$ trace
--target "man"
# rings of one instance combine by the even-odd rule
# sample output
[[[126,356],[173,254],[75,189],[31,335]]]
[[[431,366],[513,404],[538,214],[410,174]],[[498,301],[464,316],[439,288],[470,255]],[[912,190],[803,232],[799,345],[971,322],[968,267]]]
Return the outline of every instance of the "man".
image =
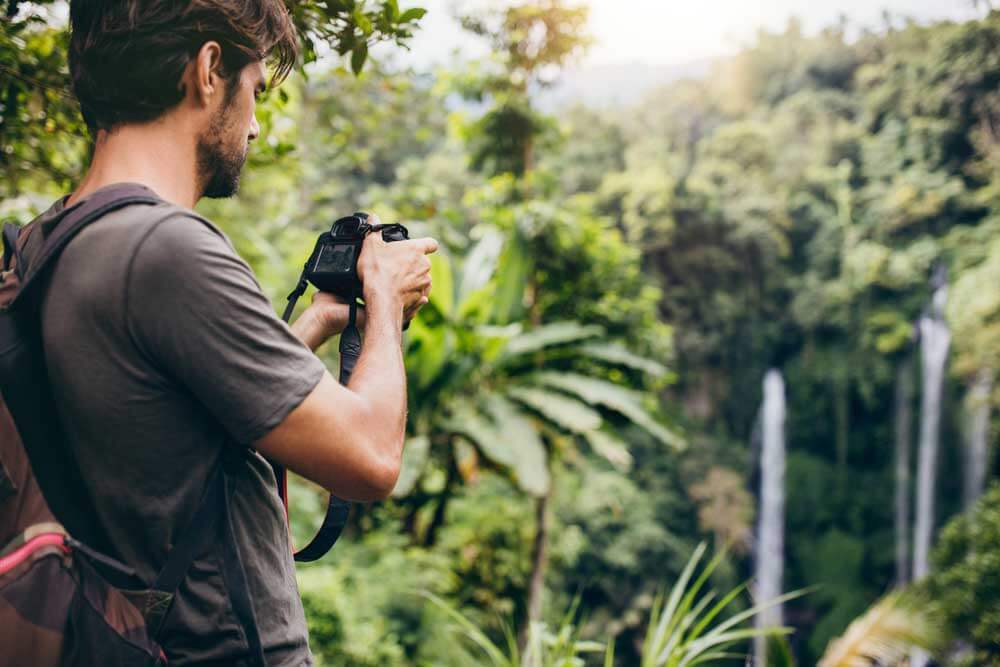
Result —
[[[400,338],[403,322],[427,302],[432,238],[387,244],[375,233],[366,240],[359,262],[366,304],[365,347],[348,387],[338,385],[312,351],[346,325],[346,305],[322,293],[290,328],[278,319],[253,276],[221,231],[189,211],[200,198],[234,195],[249,143],[260,134],[254,114],[255,98],[265,87],[264,58],[274,55],[279,82],[296,58],[296,37],[282,0],[72,0],[70,62],[74,88],[95,141],[92,163],[76,189],[42,216],[55,224],[63,212],[100,190],[139,183],[164,202],[155,206],[132,206],[112,212],[83,230],[58,260],[41,311],[46,358],[58,406],[101,527],[117,554],[150,582],[190,522],[216,462],[236,451],[238,464],[229,473],[232,527],[266,661],[269,665],[310,665],[305,619],[296,587],[286,522],[266,456],[351,501],[387,497],[398,475],[405,427],[406,391]],[[241,664],[251,652],[246,632],[234,616],[218,546],[213,544],[189,569],[159,637],[172,664]]]

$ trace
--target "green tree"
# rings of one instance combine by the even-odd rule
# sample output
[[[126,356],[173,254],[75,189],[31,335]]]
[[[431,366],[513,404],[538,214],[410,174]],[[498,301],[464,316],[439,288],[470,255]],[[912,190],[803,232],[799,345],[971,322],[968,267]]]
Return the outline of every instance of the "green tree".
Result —
[[[947,632],[953,641],[972,644],[973,653],[964,664],[994,667],[1000,664],[1000,611],[996,603],[1000,596],[1000,497],[1000,486],[996,482],[969,513],[956,517],[942,529],[938,543],[932,555],[933,570],[924,587],[945,619]]]
[[[531,93],[554,83],[562,67],[581,55],[590,41],[584,30],[589,8],[560,0],[528,0],[508,6],[462,17],[461,22],[466,29],[486,39],[491,46],[493,61],[482,66],[480,72],[460,78],[460,90],[470,97],[478,99],[490,98],[490,108],[474,124],[470,130],[472,163],[475,169],[491,174],[508,173],[520,176],[532,171],[537,160],[536,149],[540,138],[551,126],[550,120],[535,110],[531,100]]]
[[[87,132],[70,89],[67,61],[68,27],[65,22],[65,2],[58,0],[7,0],[0,21],[0,144],[0,196],[8,197],[25,191],[62,192],[80,176],[88,151]],[[351,68],[358,74],[366,62],[369,46],[386,40],[405,45],[426,11],[418,7],[401,10],[397,0],[378,0],[367,2],[317,2],[289,0],[287,4],[301,40],[304,64],[316,60],[318,51],[326,48],[342,56],[350,53]]]

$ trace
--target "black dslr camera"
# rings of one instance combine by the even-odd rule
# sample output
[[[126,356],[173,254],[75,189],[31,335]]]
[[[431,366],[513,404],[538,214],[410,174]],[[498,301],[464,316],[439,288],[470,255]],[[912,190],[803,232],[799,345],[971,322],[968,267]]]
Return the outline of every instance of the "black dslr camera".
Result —
[[[331,292],[349,301],[361,294],[361,282],[357,273],[357,263],[364,240],[369,233],[381,232],[383,239],[388,242],[400,241],[408,239],[408,230],[400,224],[371,225],[368,221],[369,217],[367,213],[359,212],[339,219],[333,223],[330,231],[321,234],[311,255],[305,266],[303,277],[321,291]]]
[[[364,240],[371,233],[379,231],[386,242],[408,240],[408,231],[402,224],[370,225],[368,213],[359,212],[335,221],[329,231],[321,234],[295,288],[290,295],[282,319],[289,322],[297,300],[306,292],[309,282],[320,290],[333,293],[343,298],[349,304],[349,323],[341,334],[339,345],[340,357],[340,382],[346,386],[360,356],[363,342],[356,324],[358,301],[362,285],[357,272],[357,264]],[[331,495],[321,530],[306,547],[295,554],[295,561],[310,561],[318,559],[330,549],[339,536],[347,520],[350,503]],[[278,489],[287,509],[285,470],[280,464],[272,463],[278,483]]]

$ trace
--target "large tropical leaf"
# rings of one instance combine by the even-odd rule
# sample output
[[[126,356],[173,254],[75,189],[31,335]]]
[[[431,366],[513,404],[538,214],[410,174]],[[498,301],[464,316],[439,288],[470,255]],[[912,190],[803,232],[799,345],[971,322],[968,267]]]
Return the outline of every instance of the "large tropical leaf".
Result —
[[[603,457],[620,470],[626,471],[632,467],[633,459],[626,444],[611,434],[601,430],[593,430],[583,434],[588,443],[595,453]]]
[[[654,360],[638,355],[618,344],[595,341],[585,343],[580,346],[580,351],[585,355],[595,359],[641,371],[655,378],[662,378],[668,374],[668,370],[665,366]]]
[[[493,275],[504,241],[503,235],[497,229],[487,229],[483,235],[469,252],[464,261],[462,275],[458,291],[458,300],[461,305],[473,294],[484,287]]]
[[[406,367],[412,385],[416,388],[423,388],[427,386],[437,377],[452,353],[452,332],[446,327],[430,327],[418,318],[412,321],[407,338],[407,348]]]
[[[507,240],[498,263],[496,284],[493,292],[492,313],[492,321],[500,323],[506,323],[515,320],[523,311],[524,294],[529,270],[531,265],[527,249],[521,236],[515,233]]]
[[[531,418],[524,414],[517,406],[498,394],[491,394],[486,401],[486,407],[513,453],[513,461],[511,466],[518,484],[524,491],[539,497],[546,495],[550,487],[550,477],[548,469],[548,457],[546,449]]]
[[[429,296],[430,302],[446,319],[452,317],[454,307],[455,289],[450,258],[443,250],[429,256],[431,263],[431,278],[433,286]]]
[[[842,636],[831,641],[819,663],[819,667],[869,667],[873,664],[895,665],[913,649],[918,648],[932,650],[937,643],[938,634],[925,611],[926,605],[918,605],[897,591],[885,596],[869,609],[864,615],[853,621]]]
[[[392,497],[402,497],[408,495],[417,483],[426,463],[430,448],[430,439],[424,435],[419,435],[407,439],[404,448],[400,473],[395,487],[392,492]]]
[[[547,371],[536,374],[538,381],[546,385],[577,396],[592,405],[601,405],[621,414],[665,444],[677,448],[683,448],[684,441],[648,414],[641,404],[641,395],[633,391],[607,381],[588,377],[579,374]]]
[[[513,337],[507,343],[503,356],[512,357],[538,351],[547,347],[565,344],[599,336],[604,333],[603,328],[597,325],[584,325],[574,321],[567,321],[543,325]]]
[[[450,418],[444,422],[443,427],[448,430],[463,436],[475,444],[478,449],[488,458],[496,464],[507,467],[514,467],[516,460],[515,451],[512,446],[511,441],[495,424],[482,413],[467,405],[463,405],[454,411]]]
[[[604,421],[600,414],[578,400],[561,393],[554,392],[541,387],[514,387],[507,390],[507,395],[533,410],[556,425],[572,433],[585,433],[599,428]]]

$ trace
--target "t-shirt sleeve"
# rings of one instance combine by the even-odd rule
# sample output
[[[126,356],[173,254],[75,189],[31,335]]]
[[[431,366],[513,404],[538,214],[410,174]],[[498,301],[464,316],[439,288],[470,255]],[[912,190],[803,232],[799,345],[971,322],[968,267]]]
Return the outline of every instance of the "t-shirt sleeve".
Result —
[[[249,446],[279,424],[315,388],[326,370],[323,364],[276,315],[249,267],[238,255],[221,232],[192,217],[180,214],[158,223],[140,243],[133,256],[126,283],[125,317],[136,346],[170,379],[183,385],[224,427],[235,441]]]

